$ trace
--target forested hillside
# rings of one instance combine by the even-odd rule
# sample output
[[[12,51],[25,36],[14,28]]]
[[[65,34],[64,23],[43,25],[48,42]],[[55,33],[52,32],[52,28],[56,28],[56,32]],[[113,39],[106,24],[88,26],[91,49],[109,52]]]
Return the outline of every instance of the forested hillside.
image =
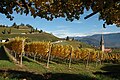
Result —
[[[114,33],[110,34],[105,34],[103,35],[104,37],[105,46],[108,47],[118,47],[119,49],[120,45],[120,33]],[[75,37],[75,39],[80,41],[83,42],[90,44],[90,45],[99,46],[101,38],[101,34],[95,34],[95,35],[83,37]]]

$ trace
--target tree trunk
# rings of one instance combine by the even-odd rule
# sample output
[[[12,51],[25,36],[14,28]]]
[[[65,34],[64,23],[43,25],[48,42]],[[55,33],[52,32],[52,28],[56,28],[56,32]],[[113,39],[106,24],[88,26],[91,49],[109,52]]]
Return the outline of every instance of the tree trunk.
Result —
[[[72,51],[73,51],[71,46],[70,58],[69,61],[69,69],[71,67],[72,55]]]
[[[96,66],[97,68],[98,58],[99,52],[98,54],[97,52],[96,62]]]
[[[15,51],[14,54],[14,55],[16,59],[16,55],[17,55]]]
[[[47,64],[47,68],[49,68],[49,63],[50,59],[51,49],[53,44],[50,44],[49,42],[49,48],[48,57]]]
[[[34,56],[34,60],[35,62],[36,58],[37,53],[35,53]]]
[[[20,55],[20,64],[22,67],[22,52]]]
[[[22,56],[24,52],[24,48],[25,38],[22,42],[22,51],[20,55],[20,64],[22,67]]]
[[[90,53],[89,51],[88,56],[86,66],[89,66],[89,61],[90,57]]]
[[[102,63],[103,53],[102,51],[100,58],[100,65],[102,65]]]

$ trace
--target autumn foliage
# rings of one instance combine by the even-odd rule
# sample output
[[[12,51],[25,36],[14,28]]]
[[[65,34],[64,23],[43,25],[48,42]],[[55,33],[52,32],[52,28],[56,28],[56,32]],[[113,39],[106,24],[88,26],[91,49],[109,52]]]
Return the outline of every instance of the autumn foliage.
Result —
[[[34,57],[35,60],[37,58],[35,57],[42,59],[47,59],[49,51],[50,52],[51,52],[50,54],[51,58],[56,58],[64,60],[64,59],[69,60],[71,55],[71,59],[74,61],[87,61],[91,62],[102,61],[111,61],[120,60],[120,54],[104,53],[101,51],[96,50],[88,48],[73,48],[73,47],[69,45],[65,45],[55,44],[48,42],[29,42],[31,43],[26,43],[24,47],[24,51],[26,56]],[[18,54],[22,52],[22,39],[15,38],[14,40],[9,42],[6,44],[4,45],[12,51],[14,51]],[[51,45],[51,50],[50,48]]]
[[[28,15],[29,14],[35,18],[36,17],[44,18],[48,20],[54,20],[52,19],[62,17],[66,19],[66,20],[73,21],[75,19],[79,20],[81,15],[85,13],[85,10],[87,10],[87,11],[91,9],[92,11],[92,13],[87,15],[85,18],[86,19],[97,13],[99,13],[99,20],[101,20],[101,19],[106,22],[104,23],[108,25],[113,24],[115,24],[119,26],[120,26],[120,1],[118,0],[1,0],[0,3],[0,13],[4,14],[8,18],[11,20],[13,20],[14,17],[11,14],[14,12],[20,13],[21,15],[24,14]]]

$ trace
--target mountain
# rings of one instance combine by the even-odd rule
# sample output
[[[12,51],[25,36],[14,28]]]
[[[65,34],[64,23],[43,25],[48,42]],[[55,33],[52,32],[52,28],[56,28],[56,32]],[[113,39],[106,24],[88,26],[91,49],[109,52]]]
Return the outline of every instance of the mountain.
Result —
[[[120,48],[120,33],[113,33],[109,34],[105,34],[103,35],[104,39],[105,47],[115,47]],[[101,34],[95,34],[95,35],[83,37],[74,37],[74,39],[79,41],[84,42],[91,45],[98,46],[99,46],[101,38]]]

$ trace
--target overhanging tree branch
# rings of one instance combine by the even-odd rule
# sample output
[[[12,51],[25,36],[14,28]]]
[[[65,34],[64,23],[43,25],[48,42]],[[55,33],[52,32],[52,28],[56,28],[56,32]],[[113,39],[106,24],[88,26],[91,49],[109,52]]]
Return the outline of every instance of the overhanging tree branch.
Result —
[[[98,10],[90,14],[83,18],[86,19],[87,19],[99,12],[101,10]]]

